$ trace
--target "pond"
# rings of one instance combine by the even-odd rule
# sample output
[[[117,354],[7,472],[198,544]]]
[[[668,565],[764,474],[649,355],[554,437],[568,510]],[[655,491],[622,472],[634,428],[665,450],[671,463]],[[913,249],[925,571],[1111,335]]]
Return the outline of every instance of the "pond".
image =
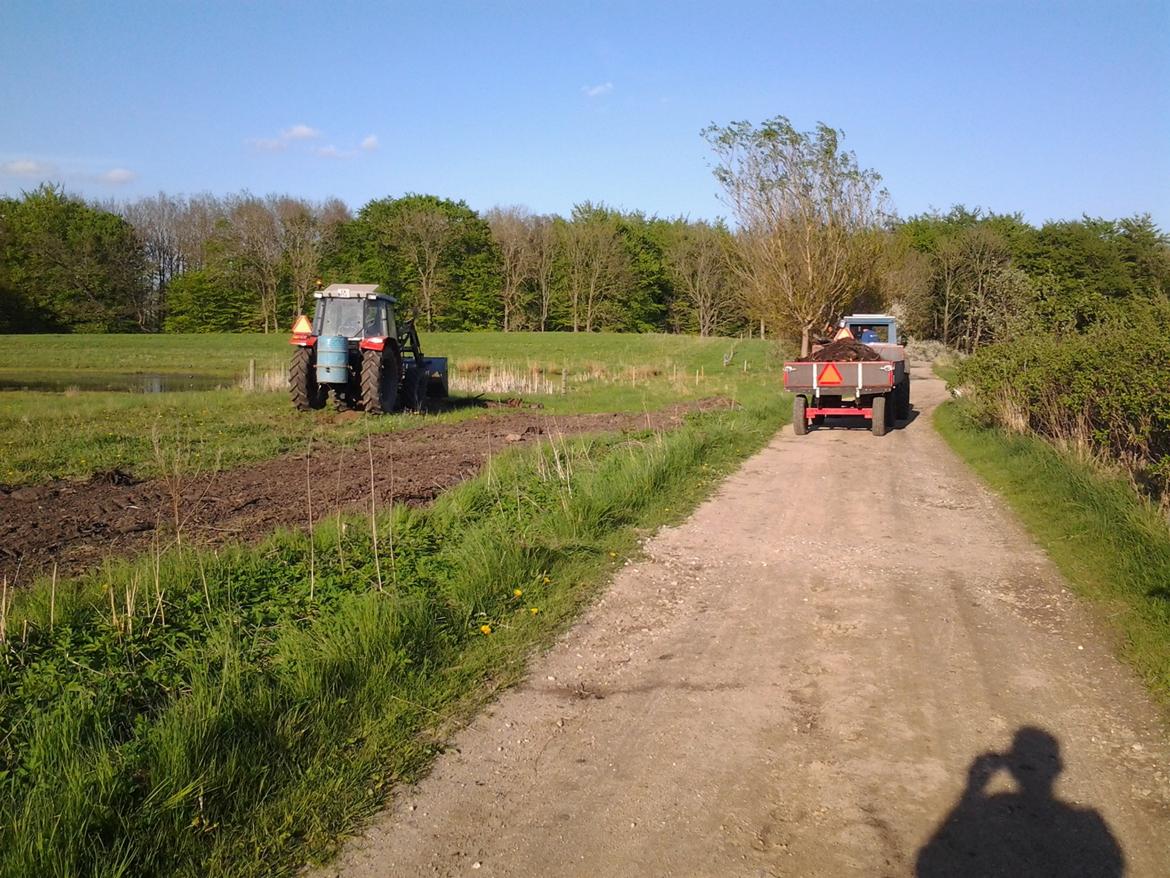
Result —
[[[221,389],[233,386],[237,382],[229,377],[201,374],[181,374],[133,372],[102,372],[86,371],[69,373],[46,373],[33,377],[0,373],[0,391],[75,392],[165,393]]]

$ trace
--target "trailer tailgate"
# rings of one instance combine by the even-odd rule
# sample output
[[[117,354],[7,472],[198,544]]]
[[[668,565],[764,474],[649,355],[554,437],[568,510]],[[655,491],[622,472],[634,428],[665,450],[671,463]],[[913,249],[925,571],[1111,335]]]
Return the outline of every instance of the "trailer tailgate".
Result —
[[[900,363],[892,361],[875,361],[853,362],[832,361],[828,362],[785,362],[783,369],[784,388],[791,392],[833,395],[845,395],[880,394],[890,391],[897,381]]]

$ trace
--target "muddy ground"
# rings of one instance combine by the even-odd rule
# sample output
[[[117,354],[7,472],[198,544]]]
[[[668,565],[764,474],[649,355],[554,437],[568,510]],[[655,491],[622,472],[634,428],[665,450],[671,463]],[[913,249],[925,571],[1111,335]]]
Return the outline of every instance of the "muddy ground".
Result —
[[[131,554],[174,539],[176,523],[185,542],[212,545],[235,541],[256,542],[280,526],[305,527],[308,517],[306,462],[302,453],[247,466],[182,480],[178,485],[159,479],[139,482],[120,472],[98,476],[85,483],[63,481],[11,489],[0,487],[0,575],[24,584],[56,564],[60,575],[76,574],[111,556]],[[434,424],[372,436],[375,502],[421,505],[478,472],[490,456],[506,448],[547,440],[552,435],[663,429],[678,426],[689,412],[726,406],[727,401],[711,400],[642,414],[598,414],[556,417],[534,410],[486,416],[456,423]],[[368,510],[371,495],[369,454],[364,443],[350,450],[318,446],[311,456],[313,521],[337,511]]]
[[[997,498],[985,489],[921,416],[883,438],[861,430],[816,430],[797,438],[786,428],[682,525],[662,530],[555,648],[534,664],[527,682],[503,696],[454,739],[427,780],[399,792],[393,807],[317,876],[867,876],[1128,876],[1164,878],[1170,852],[1170,750],[1167,724],[1131,671],[1114,657],[1109,629],[1070,592],[1056,569]],[[924,371],[915,374],[915,404],[926,413],[946,396],[941,382]]]

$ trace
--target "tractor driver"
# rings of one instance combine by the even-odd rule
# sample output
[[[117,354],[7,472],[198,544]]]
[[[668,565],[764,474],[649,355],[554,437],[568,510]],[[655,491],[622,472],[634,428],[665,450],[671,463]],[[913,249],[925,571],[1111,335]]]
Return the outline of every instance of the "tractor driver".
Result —
[[[880,338],[872,326],[867,326],[862,329],[858,338],[859,341],[864,344],[876,343],[880,342]]]

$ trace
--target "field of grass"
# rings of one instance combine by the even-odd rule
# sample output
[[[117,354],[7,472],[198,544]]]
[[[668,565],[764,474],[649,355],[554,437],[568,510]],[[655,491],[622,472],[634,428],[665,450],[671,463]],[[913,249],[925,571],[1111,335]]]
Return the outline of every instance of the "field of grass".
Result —
[[[978,425],[965,415],[963,405],[951,402],[938,409],[934,423],[948,443],[992,488],[1001,493],[1079,593],[1101,605],[1121,636],[1120,652],[1138,671],[1160,702],[1170,709],[1170,528],[1165,517],[1139,494],[1127,480],[1063,452],[1045,441]]]
[[[117,564],[74,583],[39,582],[8,606],[0,651],[0,875],[197,876],[290,875],[307,858],[320,858],[385,802],[394,784],[417,776],[441,748],[445,734],[500,687],[517,680],[531,651],[551,641],[647,531],[685,514],[728,470],[767,441],[784,418],[778,394],[757,394],[749,406],[694,416],[671,433],[582,439],[498,457],[481,477],[444,495],[430,508],[323,522],[311,536],[283,533],[257,547],[212,553],[177,547],[157,555]],[[713,343],[696,358],[719,355],[720,343]]]
[[[142,476],[157,475],[178,457],[190,472],[231,466],[274,456],[302,446],[310,436],[317,442],[353,443],[371,429],[385,432],[419,423],[410,414],[337,423],[332,412],[296,413],[282,387],[289,349],[285,335],[77,335],[73,336],[5,336],[0,345],[0,379],[34,375],[59,378],[64,386],[88,373],[197,374],[243,381],[250,359],[256,360],[261,390],[230,389],[160,394],[76,391],[58,392],[0,391],[0,483],[27,484],[54,478],[80,478],[117,468]],[[451,358],[454,396],[514,397],[538,402],[552,413],[639,411],[661,407],[680,400],[722,395],[750,405],[765,404],[779,383],[775,345],[757,340],[711,339],[669,335],[446,333],[423,335],[424,351]],[[483,413],[467,409],[430,417],[456,419]]]

